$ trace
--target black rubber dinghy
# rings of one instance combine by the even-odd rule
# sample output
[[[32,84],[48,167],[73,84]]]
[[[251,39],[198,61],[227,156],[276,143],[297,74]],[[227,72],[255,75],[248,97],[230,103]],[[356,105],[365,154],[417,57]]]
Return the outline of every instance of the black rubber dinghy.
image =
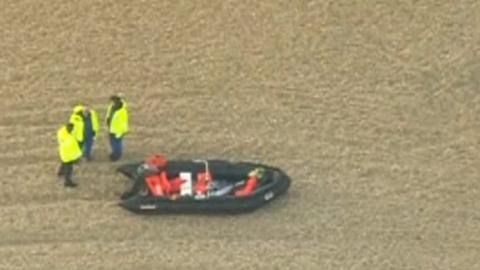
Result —
[[[182,173],[192,174],[193,178],[199,173],[207,171],[211,172],[214,183],[218,183],[218,190],[214,190],[206,196],[201,197],[195,196],[195,191],[189,196],[181,195],[173,197],[163,196],[154,196],[150,187],[146,184],[145,178],[149,173],[144,170],[145,166],[143,162],[122,165],[116,170],[133,181],[133,188],[122,195],[120,206],[135,213],[153,213],[157,214],[168,213],[240,213],[252,211],[274,200],[287,192],[291,182],[290,177],[281,169],[262,164],[247,162],[233,162],[222,160],[169,160],[166,169],[168,177],[175,177]],[[233,190],[244,184],[250,172],[261,167],[264,173],[255,191],[245,196],[236,196]],[[192,179],[194,186],[197,179]],[[222,194],[221,190],[228,190]]]

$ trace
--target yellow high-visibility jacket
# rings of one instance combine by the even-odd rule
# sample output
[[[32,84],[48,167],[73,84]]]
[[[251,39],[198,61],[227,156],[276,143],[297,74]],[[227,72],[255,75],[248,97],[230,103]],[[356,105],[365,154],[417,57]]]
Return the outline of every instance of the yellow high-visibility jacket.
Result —
[[[82,156],[82,152],[76,139],[73,135],[68,132],[66,127],[64,126],[57,131],[57,138],[59,146],[59,152],[61,160],[65,163],[74,161],[78,159]]]
[[[128,122],[129,118],[128,115],[127,104],[126,102],[122,100],[123,104],[121,108],[112,113],[112,110],[113,104],[110,104],[107,110],[107,119],[111,119],[110,122],[109,129],[109,133],[113,134],[118,138],[122,137],[123,136],[127,133],[128,133]]]
[[[80,143],[84,141],[85,126],[83,117],[74,112],[70,117],[69,122],[73,124],[74,126],[72,133],[72,134],[79,143],[80,141]]]
[[[93,132],[94,130],[95,134],[98,134],[99,127],[99,122],[97,113],[92,109],[90,109],[90,117],[91,117]]]
[[[78,142],[83,142],[85,138],[85,124],[84,120],[85,120],[82,116],[78,115],[79,112],[83,112],[84,109],[85,111],[85,107],[81,105],[78,105],[74,107],[73,112],[69,119],[70,123],[74,124],[74,128],[73,133]],[[99,125],[98,116],[95,110],[89,108],[91,122],[92,124],[92,128],[96,135],[97,134],[98,134],[99,129]]]

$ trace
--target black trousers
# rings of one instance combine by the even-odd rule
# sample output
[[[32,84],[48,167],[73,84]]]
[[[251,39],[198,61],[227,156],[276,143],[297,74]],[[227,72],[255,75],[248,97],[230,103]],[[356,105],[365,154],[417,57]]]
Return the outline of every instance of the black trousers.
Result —
[[[73,162],[62,162],[59,169],[58,174],[60,176],[64,176],[65,182],[66,183],[73,183],[72,179],[73,175],[73,166],[75,162],[76,161],[71,161]]]

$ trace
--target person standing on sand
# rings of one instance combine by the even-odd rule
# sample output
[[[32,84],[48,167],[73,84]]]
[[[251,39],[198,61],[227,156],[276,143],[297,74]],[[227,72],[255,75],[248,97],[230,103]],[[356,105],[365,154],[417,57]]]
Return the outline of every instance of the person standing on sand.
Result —
[[[74,163],[78,161],[82,157],[82,152],[79,145],[77,140],[73,134],[74,125],[72,123],[68,123],[61,127],[57,132],[57,137],[59,148],[59,153],[61,161],[61,164],[58,172],[58,176],[64,176],[65,181],[64,183],[65,187],[75,187],[78,185],[72,181],[73,173],[73,167]]]
[[[88,107],[83,107],[84,132],[83,155],[87,161],[92,161],[92,151],[94,142],[99,129],[99,125],[97,113],[92,109]]]
[[[77,141],[81,150],[83,147],[85,136],[85,121],[83,113],[84,107],[85,106],[79,105],[78,105],[73,108],[73,112],[69,118],[69,122],[72,123],[73,127],[72,135],[74,136]]]
[[[99,125],[97,113],[92,109],[88,107],[82,105],[78,105],[74,107],[72,115],[70,117],[70,121],[74,126],[73,134],[77,140],[83,153],[83,155],[89,162],[92,157],[91,155],[94,141],[99,129]]]
[[[123,151],[123,140],[124,136],[128,133],[128,116],[127,105],[124,99],[118,95],[114,95],[109,98],[111,102],[107,109],[106,119],[106,123],[108,128],[109,135],[109,139],[111,148],[110,161],[116,161],[120,159],[122,155]]]

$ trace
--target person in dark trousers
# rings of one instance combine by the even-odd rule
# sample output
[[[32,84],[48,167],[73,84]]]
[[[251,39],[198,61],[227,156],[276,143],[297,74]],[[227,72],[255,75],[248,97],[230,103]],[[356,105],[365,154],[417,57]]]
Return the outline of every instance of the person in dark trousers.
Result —
[[[96,113],[92,108],[85,107],[83,109],[84,131],[83,155],[87,161],[92,161],[92,151],[95,138],[98,132],[99,128],[98,118]]]
[[[72,123],[68,123],[61,127],[57,132],[57,137],[59,148],[59,152],[61,163],[58,173],[59,176],[64,176],[65,181],[64,183],[65,187],[75,187],[78,185],[72,181],[73,173],[73,169],[74,163],[80,159],[82,155],[82,152],[79,145],[77,140],[72,133],[73,133],[74,126]]]
[[[106,120],[109,133],[109,139],[111,148],[110,161],[116,161],[120,159],[122,155],[123,151],[123,137],[127,134],[128,130],[128,116],[127,105],[124,99],[123,99],[117,95],[110,96],[110,103],[107,110]]]

